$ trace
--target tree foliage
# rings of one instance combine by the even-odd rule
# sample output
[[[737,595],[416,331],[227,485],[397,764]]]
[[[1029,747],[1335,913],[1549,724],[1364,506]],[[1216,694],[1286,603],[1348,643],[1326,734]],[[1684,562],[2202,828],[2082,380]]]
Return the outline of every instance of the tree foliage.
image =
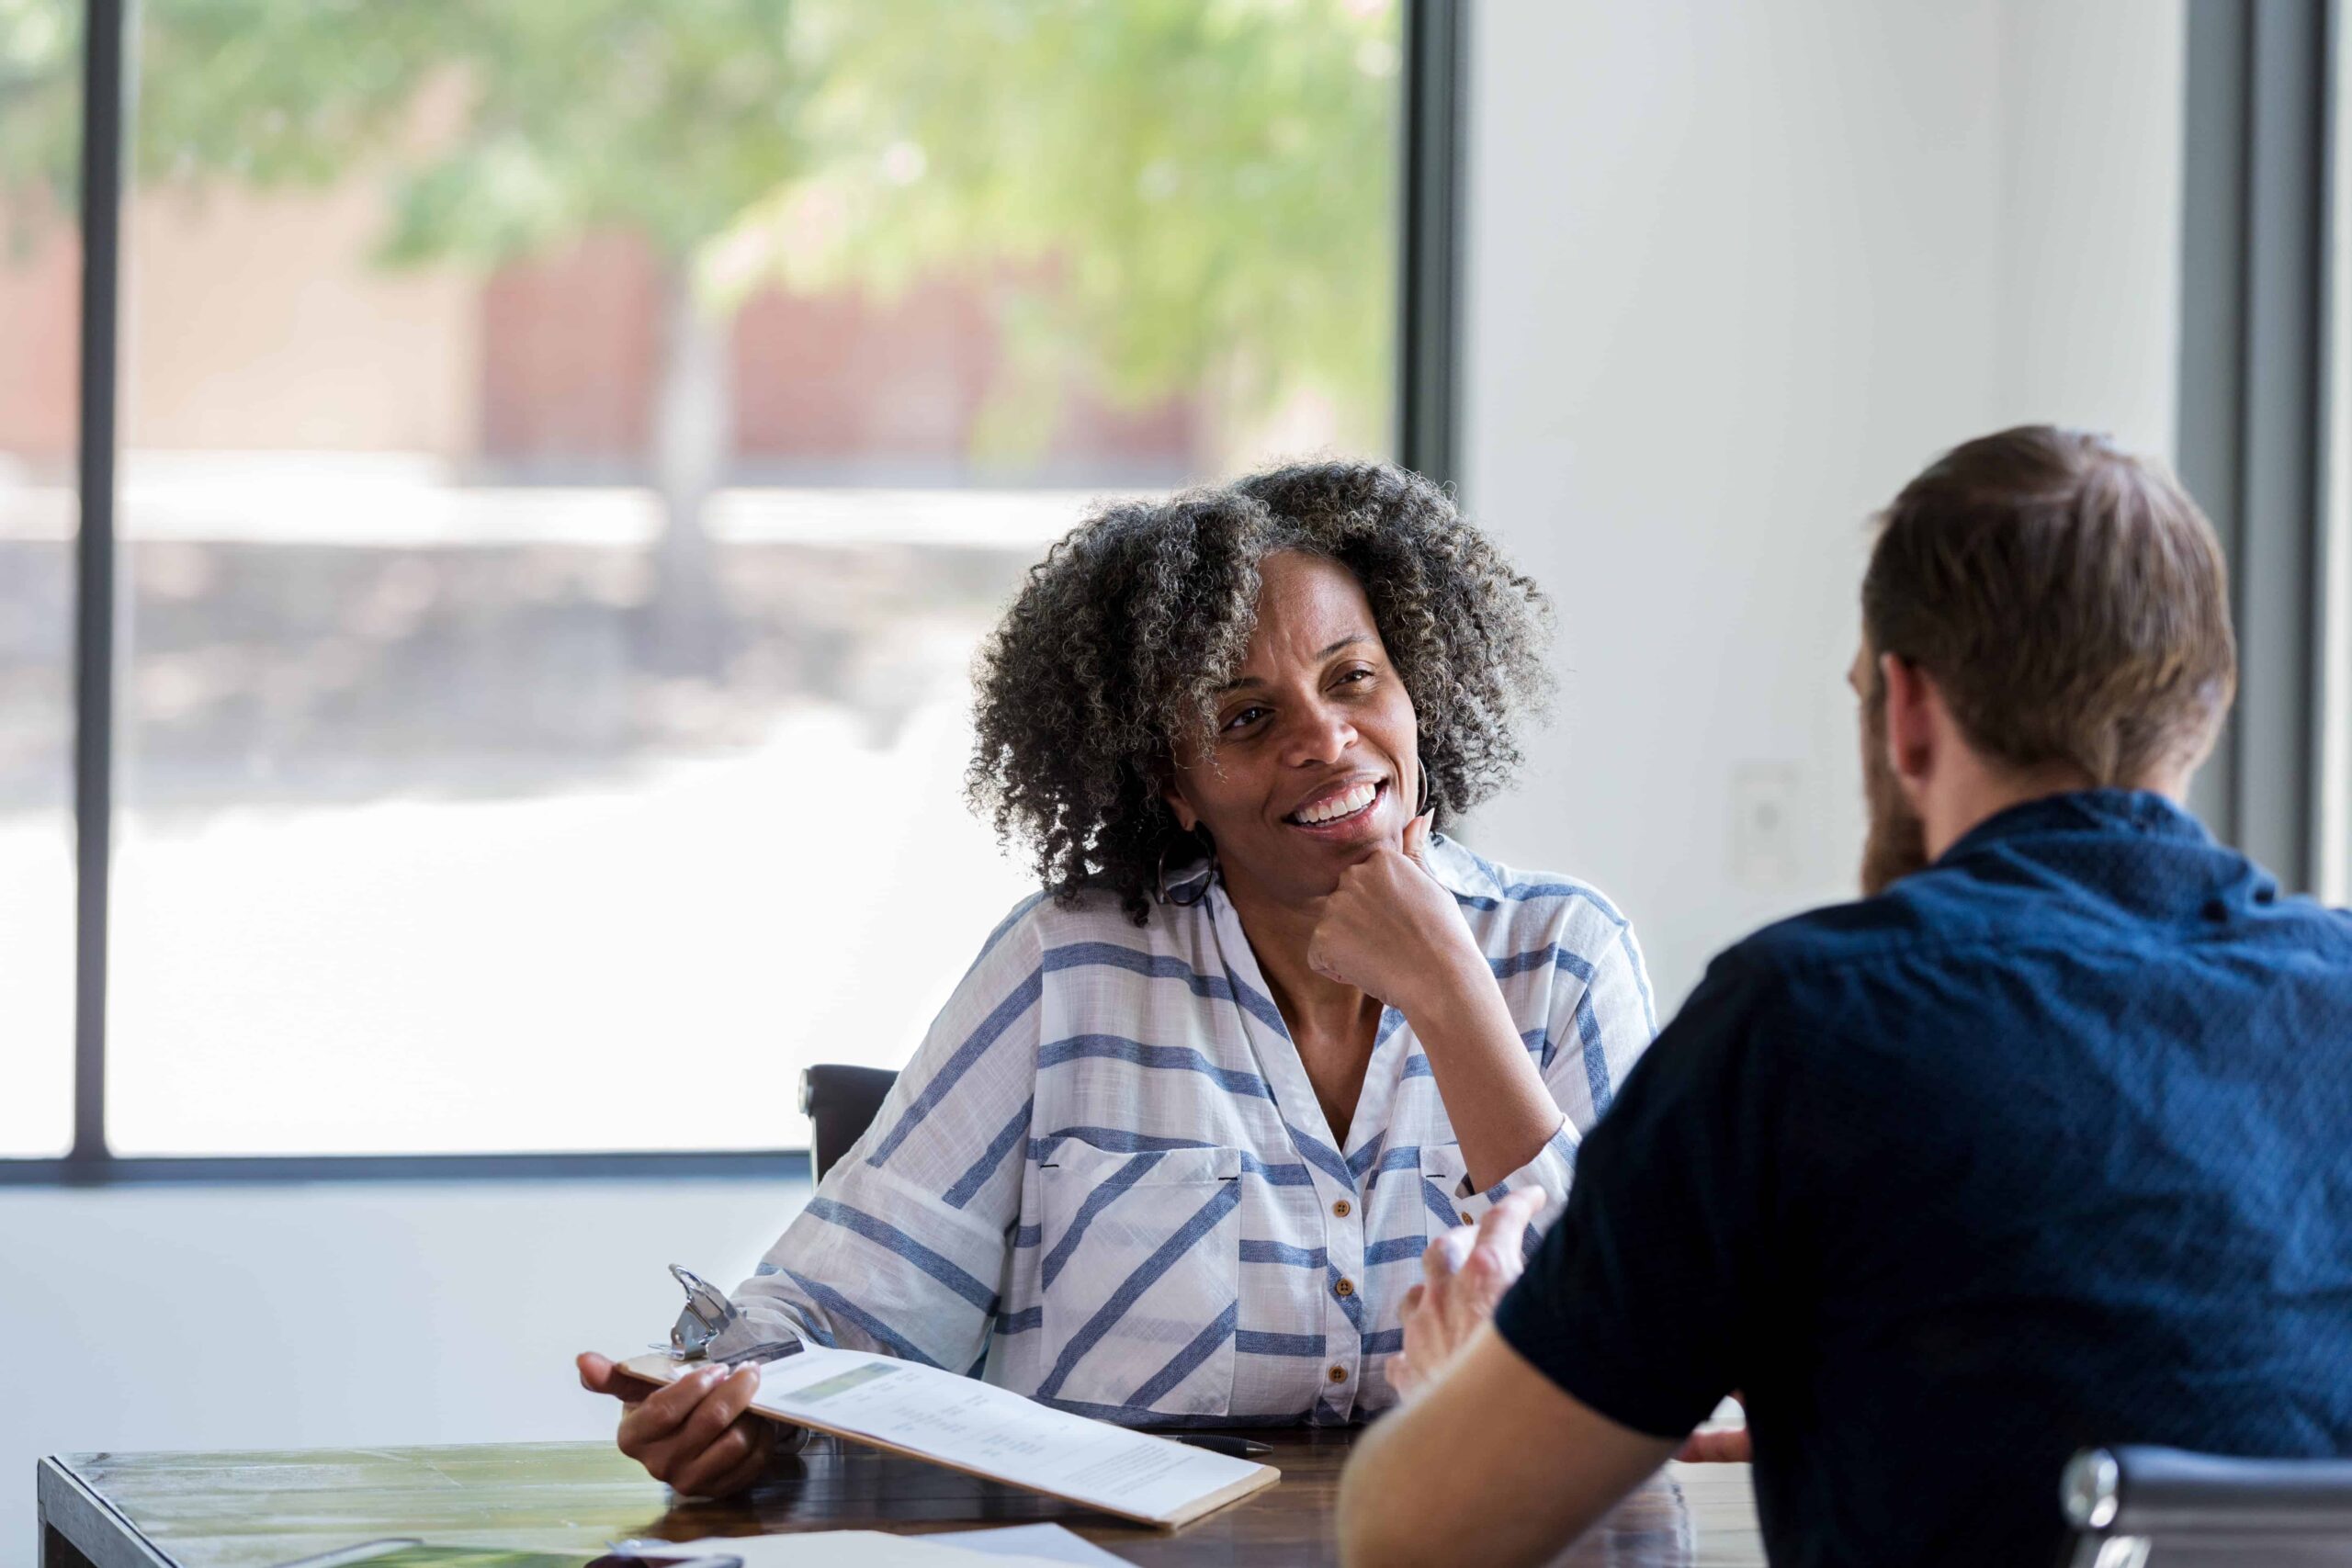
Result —
[[[1315,388],[1372,424],[1388,382],[1397,106],[1396,0],[141,0],[134,159],[142,184],[271,187],[379,179],[390,211],[379,260],[492,266],[615,229],[639,234],[722,315],[760,286],[886,293],[939,273],[987,278],[1011,349],[1012,375],[986,438],[1011,453],[1034,445],[1058,387],[1082,379],[1136,404],[1209,388],[1228,403],[1258,411]],[[70,200],[77,144],[79,0],[0,0],[0,193],[42,184]]]

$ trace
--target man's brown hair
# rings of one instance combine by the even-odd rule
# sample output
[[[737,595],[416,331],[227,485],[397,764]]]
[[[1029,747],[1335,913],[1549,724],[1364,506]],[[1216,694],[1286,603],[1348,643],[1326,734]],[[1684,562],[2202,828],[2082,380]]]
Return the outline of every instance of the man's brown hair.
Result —
[[[2047,426],[2020,426],[1956,446],[1910,482],[1885,513],[1861,591],[1864,634],[1871,658],[1891,652],[1930,673],[1969,741],[1990,759],[2021,770],[2067,763],[2101,787],[2134,786],[2202,761],[2235,691],[2235,653],[2224,561],[2211,525],[2177,482],[2159,467],[2122,451],[2103,436]]]

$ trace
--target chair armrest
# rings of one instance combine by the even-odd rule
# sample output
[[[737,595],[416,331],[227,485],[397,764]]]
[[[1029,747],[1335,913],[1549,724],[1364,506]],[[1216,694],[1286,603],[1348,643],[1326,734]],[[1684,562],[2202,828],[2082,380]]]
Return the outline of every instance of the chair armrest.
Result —
[[[2287,1461],[2225,1458],[2154,1446],[2121,1446],[2080,1451],[2068,1465],[2062,1492],[2067,1517],[2075,1529],[2104,1534],[2158,1537],[2183,1534],[2287,1532],[2309,1535],[2352,1534],[2352,1460]]]

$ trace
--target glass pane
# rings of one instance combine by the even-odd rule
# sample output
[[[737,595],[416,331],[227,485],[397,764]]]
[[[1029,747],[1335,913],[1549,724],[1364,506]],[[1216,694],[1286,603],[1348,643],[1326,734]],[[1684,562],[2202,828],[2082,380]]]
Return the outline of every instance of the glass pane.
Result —
[[[2352,82],[2352,32],[2334,29],[2330,101],[2334,106],[2327,246],[2328,332],[2324,352],[2327,383],[2323,405],[2325,414],[2324,533],[2321,558],[2324,570],[2320,603],[2321,671],[2314,691],[2318,761],[2318,897],[2334,906],[2352,902],[2352,112],[2346,111],[2343,92]]]
[[[71,821],[73,575],[80,251],[76,213],[82,72],[79,0],[0,0],[0,1156],[57,1156],[71,1145],[74,900]]]
[[[115,1146],[134,1154],[765,1146],[804,1142],[794,1087],[808,1062],[901,1063],[989,929],[1032,881],[961,807],[969,655],[1029,563],[1098,496],[1223,475],[1280,451],[1383,449],[1390,406],[1399,17],[1393,2],[1091,4],[1091,0],[468,0],[468,4],[319,8],[309,0],[150,0],[141,7],[140,185],[132,214],[127,525],[136,634],[125,702],[131,741],[117,883],[110,1109]]]

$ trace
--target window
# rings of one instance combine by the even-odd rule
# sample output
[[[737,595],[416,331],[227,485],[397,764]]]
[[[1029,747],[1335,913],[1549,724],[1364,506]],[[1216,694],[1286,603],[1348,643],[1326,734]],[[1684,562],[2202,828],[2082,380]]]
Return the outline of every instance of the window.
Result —
[[[2344,450],[2339,437],[2343,296],[2329,288],[2344,265],[2329,196],[2344,118],[2331,84],[2338,45],[2337,8],[2326,0],[2281,0],[2261,7],[2193,6],[2188,11],[2179,470],[2212,520],[2230,562],[2239,658],[2238,698],[2212,757],[2199,773],[2191,800],[2218,834],[2271,869],[2289,889],[2340,893],[2346,788],[2343,717]]]
[[[76,202],[82,63],[78,10],[70,0],[0,0],[0,1156],[62,1156],[72,1144],[75,905],[72,828],[74,387],[80,251]]]
[[[2318,746],[2317,876],[2312,890],[2322,900],[2338,907],[2352,902],[2352,120],[2343,112],[2344,89],[2352,84],[2352,30],[2339,25],[2332,31],[2326,68],[2332,153],[2327,162],[2325,299],[2324,472],[2324,512],[2320,547],[2320,657],[2315,698]]]
[[[794,1086],[808,1062],[900,1062],[989,929],[1034,880],[960,805],[970,654],[1030,563],[1101,495],[1166,490],[1302,451],[1394,452],[1408,11],[1401,0],[1112,6],[1076,0],[740,0],[711,6],[525,0],[354,8],[150,0],[137,8],[131,174],[123,199],[119,709],[104,1101],[108,1151],[132,1158],[780,1148],[806,1142]],[[48,900],[0,917],[0,972],[64,976],[51,1000],[5,998],[6,1032],[69,1083],[72,920],[59,788],[0,796],[0,858]],[[62,634],[39,650],[0,643],[0,748],[47,719],[51,757],[0,749],[0,785],[62,767]],[[63,560],[71,491],[58,458],[0,474],[0,548]],[[0,283],[42,320],[71,308],[57,281],[10,264]],[[3,69],[29,14],[73,19],[65,0],[0,0]],[[73,383],[55,370],[14,390],[53,420]]]

